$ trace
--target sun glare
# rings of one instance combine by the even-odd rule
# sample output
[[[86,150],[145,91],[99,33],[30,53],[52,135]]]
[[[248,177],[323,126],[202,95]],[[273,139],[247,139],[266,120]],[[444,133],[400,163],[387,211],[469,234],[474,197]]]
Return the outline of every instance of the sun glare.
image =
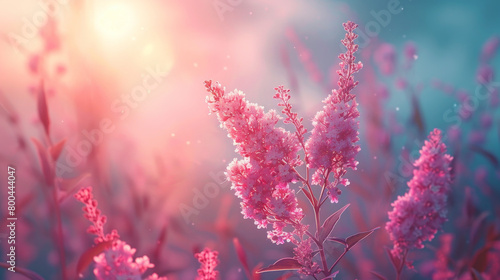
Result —
[[[136,14],[132,7],[119,3],[115,3],[117,4],[112,4],[99,6],[95,7],[94,18],[94,24],[96,29],[104,38],[109,39],[118,39],[130,35],[135,23],[136,19]]]

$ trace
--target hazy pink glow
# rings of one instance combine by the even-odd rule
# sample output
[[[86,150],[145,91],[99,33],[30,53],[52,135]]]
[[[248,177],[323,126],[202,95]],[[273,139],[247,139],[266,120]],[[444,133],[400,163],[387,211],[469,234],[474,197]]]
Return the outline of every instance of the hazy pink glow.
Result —
[[[447,279],[495,279],[500,270],[499,186],[500,172],[498,55],[500,40],[492,23],[499,20],[490,13],[467,15],[463,3],[441,3],[431,6],[394,0],[383,3],[283,0],[189,0],[185,1],[91,0],[0,1],[0,163],[0,225],[0,278],[11,279],[114,279],[212,279],[216,280],[317,279]],[[408,20],[419,14],[418,5],[426,7],[419,13],[432,21],[409,25]],[[16,274],[9,272],[7,263],[15,250]],[[11,211],[16,213],[15,231],[9,227]],[[9,242],[13,232],[17,240],[13,251]],[[10,204],[15,195],[15,212]]]

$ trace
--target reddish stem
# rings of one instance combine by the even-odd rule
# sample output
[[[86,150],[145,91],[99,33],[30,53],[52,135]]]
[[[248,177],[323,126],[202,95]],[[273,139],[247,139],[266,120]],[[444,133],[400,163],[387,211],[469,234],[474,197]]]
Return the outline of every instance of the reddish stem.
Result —
[[[62,279],[65,280],[67,279],[66,270],[66,260],[64,242],[64,238],[62,224],[61,214],[60,207],[58,199],[58,194],[57,185],[58,184],[54,183],[53,190],[53,194],[55,206],[55,213],[57,221],[57,233],[56,233],[58,249],[59,253],[59,259],[60,257]]]
[[[406,249],[403,254],[403,259],[402,257],[401,263],[399,268],[397,268],[397,278],[395,279],[400,280],[401,278],[401,274],[403,270],[406,260],[406,257],[408,252]]]

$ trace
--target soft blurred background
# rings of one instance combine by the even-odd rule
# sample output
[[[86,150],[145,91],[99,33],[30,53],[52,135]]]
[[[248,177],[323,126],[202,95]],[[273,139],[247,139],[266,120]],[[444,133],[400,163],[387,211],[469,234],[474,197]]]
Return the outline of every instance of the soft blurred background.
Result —
[[[347,175],[353,184],[344,190],[338,205],[331,205],[323,211],[333,211],[348,203],[352,204],[334,234],[343,237],[378,226],[383,228],[361,243],[340,264],[340,279],[376,279],[371,270],[393,279],[394,273],[383,247],[391,245],[384,227],[391,201],[406,191],[406,183],[411,177],[411,163],[427,134],[435,127],[443,130],[449,151],[455,157],[453,193],[450,198],[449,223],[427,248],[414,253],[415,269],[406,271],[405,279],[428,279],[448,269],[466,280],[472,267],[485,276],[494,275],[492,260],[498,260],[498,228],[500,181],[500,124],[498,80],[494,73],[500,68],[500,55],[496,54],[500,36],[500,4],[496,1],[422,1],[400,0],[354,1],[255,1],[236,0],[162,1],[67,0],[15,1],[0,0],[0,107],[1,217],[7,216],[6,166],[16,166],[17,266],[34,271],[46,279],[61,279],[61,256],[58,250],[57,212],[60,211],[68,279],[93,279],[91,268],[77,269],[79,257],[92,246],[92,237],[84,231],[90,223],[83,217],[82,205],[71,196],[81,187],[91,185],[102,212],[109,217],[105,230],[117,229],[122,239],[137,250],[137,256],[148,255],[156,267],[150,270],[170,279],[194,279],[198,265],[192,254],[207,246],[220,251],[221,279],[247,279],[242,264],[237,260],[232,238],[237,238],[245,250],[250,268],[267,266],[279,258],[291,255],[293,246],[271,244],[264,230],[257,230],[252,221],[242,219],[238,202],[223,174],[228,163],[236,156],[232,142],[206,108],[204,80],[218,80],[229,90],[242,89],[250,100],[270,109],[277,109],[273,88],[279,85],[292,89],[292,103],[308,124],[336,83],[344,21],[351,20],[359,24],[359,58],[366,67],[356,77],[361,83],[355,91],[361,110],[359,169]],[[43,154],[53,155],[54,147],[62,148],[51,175],[43,170]],[[49,120],[38,117],[41,91],[46,98]],[[0,229],[1,263],[6,256],[6,226]],[[1,279],[21,279],[25,276],[0,270]],[[286,273],[261,274],[262,279],[275,279]],[[332,246],[329,258],[335,260],[341,250]],[[312,212],[301,196],[306,214]],[[452,249],[442,249],[447,241]],[[57,187],[57,201],[52,195]]]

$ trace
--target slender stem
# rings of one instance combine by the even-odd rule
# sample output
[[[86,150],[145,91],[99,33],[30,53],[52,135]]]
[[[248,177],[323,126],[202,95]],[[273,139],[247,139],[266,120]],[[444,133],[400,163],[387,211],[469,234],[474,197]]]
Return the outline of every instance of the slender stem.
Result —
[[[326,257],[324,251],[323,245],[322,244],[319,250],[320,250],[320,254],[322,262],[324,274],[326,278],[329,274],[330,274],[328,270],[328,265],[326,261]]]
[[[59,188],[55,174],[54,170],[53,177],[54,175],[53,181],[54,180],[52,187],[53,198],[54,202],[54,208],[56,219],[57,224],[56,239],[56,243],[58,248],[59,258],[60,259],[62,279],[65,280],[67,279],[66,258],[65,252],[64,239],[63,229],[62,224],[62,220],[58,192]],[[49,147],[53,147],[53,142],[49,134],[46,132],[44,135]],[[53,166],[55,166],[55,162],[53,162]],[[51,155],[49,159],[52,159]]]
[[[325,277],[329,275],[328,272],[328,265],[326,259],[322,242],[318,240],[317,244],[320,252],[321,261],[322,261],[323,270]],[[320,228],[320,207],[316,200],[316,204],[314,206],[315,217],[316,227],[316,236],[320,235],[319,234]]]
[[[349,250],[346,248],[345,247],[344,251],[335,262],[329,270],[329,274],[331,274],[333,269],[334,269],[334,268],[344,256]]]
[[[397,278],[395,279],[400,280],[401,278],[401,274],[404,267],[406,258],[408,252],[406,249],[403,254],[403,259],[402,257],[401,263],[399,268],[397,268]]]
[[[303,177],[302,176],[293,166],[292,169],[294,172],[298,177],[298,178],[306,184],[308,184],[308,180]],[[290,165],[285,161],[283,159],[283,163],[286,165]]]
[[[66,260],[64,242],[64,238],[62,224],[61,214],[60,207],[58,199],[58,192],[56,184],[54,184],[53,188],[53,192],[55,207],[55,213],[57,221],[57,243],[59,252],[59,256],[61,265],[62,273],[62,279],[65,280],[67,279],[66,270]]]
[[[305,234],[309,236],[318,246],[318,249],[320,245],[319,242],[313,234],[308,231],[305,231]]]
[[[322,186],[321,192],[318,200],[321,201],[325,190],[326,189],[325,186]]]
[[[307,185],[306,183],[308,189],[313,201],[313,205],[312,203],[313,208],[315,208],[317,204],[318,201],[317,201],[316,197],[315,197],[311,187],[309,183],[307,181]]]
[[[320,229],[320,210],[319,205],[318,205],[314,207],[315,216],[316,228],[316,233],[318,233]]]
[[[327,201],[328,197],[327,197],[323,198],[323,199],[320,203],[319,205],[320,207]]]
[[[328,183],[328,179],[330,172],[331,174],[331,170],[330,168],[325,172],[324,177],[325,178],[324,181],[321,192],[319,198],[319,200],[320,202],[322,198]]]

